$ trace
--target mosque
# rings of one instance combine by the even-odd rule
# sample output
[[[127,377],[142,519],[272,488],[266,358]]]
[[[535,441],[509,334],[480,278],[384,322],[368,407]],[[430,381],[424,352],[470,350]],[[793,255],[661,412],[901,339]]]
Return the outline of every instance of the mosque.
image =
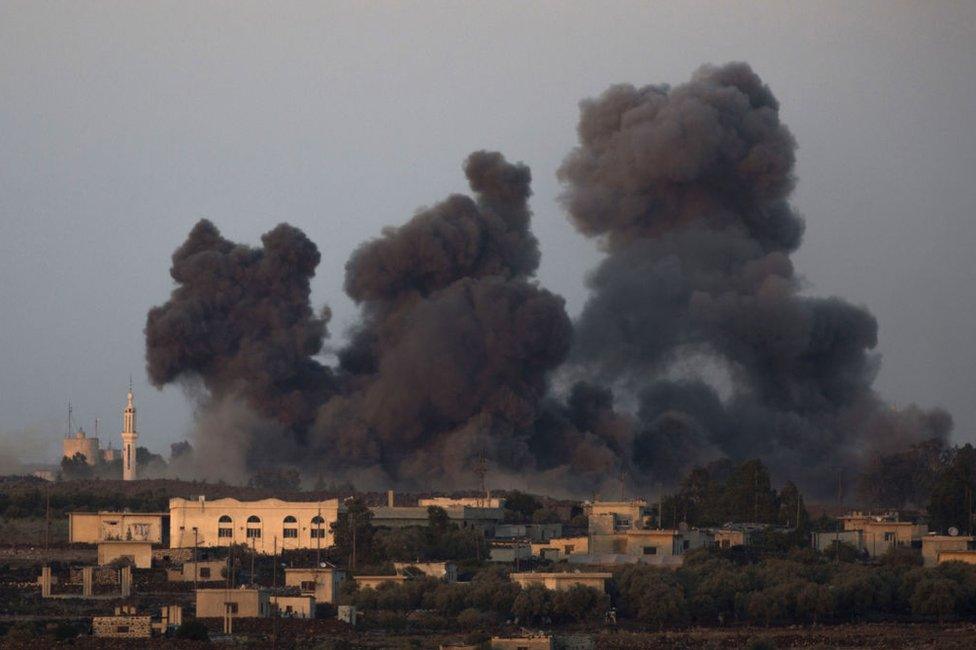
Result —
[[[89,465],[95,465],[98,461],[111,462],[121,457],[123,474],[122,479],[128,481],[137,479],[136,452],[136,447],[138,436],[136,429],[136,409],[134,405],[134,396],[131,385],[127,397],[127,403],[123,411],[123,425],[121,434],[122,444],[121,453],[117,450],[112,448],[110,442],[108,448],[102,450],[97,435],[97,420],[96,424],[96,437],[88,437],[83,429],[79,427],[77,432],[63,439],[63,457],[71,458],[80,453]]]

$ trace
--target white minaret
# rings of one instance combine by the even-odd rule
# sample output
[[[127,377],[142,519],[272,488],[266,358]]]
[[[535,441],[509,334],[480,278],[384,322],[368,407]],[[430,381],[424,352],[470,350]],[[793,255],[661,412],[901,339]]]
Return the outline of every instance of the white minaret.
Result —
[[[133,394],[130,380],[130,387],[127,396],[127,404],[123,412],[122,449],[123,480],[128,481],[136,480],[137,476],[136,469],[136,444],[138,436],[136,429],[136,410],[133,403]]]

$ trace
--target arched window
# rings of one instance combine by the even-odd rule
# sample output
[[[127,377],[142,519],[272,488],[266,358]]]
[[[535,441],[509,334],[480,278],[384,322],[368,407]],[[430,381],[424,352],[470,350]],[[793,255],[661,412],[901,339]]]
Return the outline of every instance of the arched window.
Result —
[[[223,514],[218,521],[218,538],[222,538],[229,539],[233,537],[232,517]]]
[[[325,520],[320,515],[314,516],[311,521],[312,527],[310,532],[313,539],[324,539],[326,530],[321,527],[325,524]]]
[[[252,515],[247,518],[246,537],[249,538],[261,538],[261,529],[260,527],[261,521],[259,517],[255,515]]]
[[[293,538],[297,539],[298,535],[297,520],[294,516],[289,515],[284,518],[283,538]]]

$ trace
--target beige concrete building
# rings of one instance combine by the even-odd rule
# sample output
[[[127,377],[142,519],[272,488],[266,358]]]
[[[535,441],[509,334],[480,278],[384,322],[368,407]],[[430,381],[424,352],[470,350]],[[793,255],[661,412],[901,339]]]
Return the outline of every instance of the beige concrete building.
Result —
[[[381,585],[389,583],[396,584],[402,584],[412,578],[405,575],[359,575],[351,577],[361,590],[367,588],[376,589]]]
[[[405,562],[393,562],[394,568],[398,575],[408,575],[413,571],[426,576],[452,583],[457,581],[457,565],[452,562],[417,562],[413,563]]]
[[[711,537],[703,531],[693,530],[630,529],[607,534],[593,533],[589,536],[589,553],[594,555],[609,554],[639,556],[673,556],[682,555],[688,551],[707,546],[711,543]]]
[[[415,526],[427,526],[429,521],[428,506],[391,506],[374,506],[369,509],[373,512],[372,523],[376,527],[395,528],[401,528]],[[504,519],[504,510],[500,508],[488,508],[463,505],[442,506],[451,522],[456,524],[461,528],[474,528],[488,532],[492,531],[496,525]]]
[[[152,568],[152,541],[119,541],[113,540],[100,542],[97,547],[99,565],[104,566],[119,560],[126,560],[137,568],[144,569]]]
[[[314,596],[302,595],[271,595],[270,600],[272,610],[277,610],[279,616],[290,618],[296,618],[307,619],[314,618],[316,602]]]
[[[651,515],[645,499],[636,499],[629,501],[588,501],[583,503],[584,511],[589,520],[589,532],[606,533],[622,530],[648,528],[652,526]]]
[[[606,583],[613,575],[608,572],[582,572],[548,573],[525,572],[510,574],[511,580],[519,584],[523,589],[535,585],[539,585],[551,590],[564,591],[578,585],[591,587],[605,593]]]
[[[968,564],[976,564],[976,550],[947,550],[939,552],[938,559],[938,564],[942,564],[948,562],[962,562]]]
[[[494,637],[490,639],[489,646],[491,650],[553,650],[554,646],[552,637],[547,635],[542,635],[538,636],[514,637]]]
[[[184,562],[180,567],[173,569],[167,569],[167,579],[171,582],[212,582],[225,580],[224,570],[227,566],[226,558],[219,560],[204,560]]]
[[[106,449],[100,448],[100,442],[98,437],[88,437],[83,428],[79,427],[75,433],[64,438],[62,442],[63,456],[69,459],[80,453],[89,465],[95,465],[98,461],[111,462],[116,456],[117,451],[110,447]]]
[[[337,499],[302,502],[290,502],[272,498],[254,501],[241,501],[230,498],[207,501],[203,496],[194,500],[175,498],[170,500],[170,547],[177,548],[190,546],[215,547],[244,544],[263,554],[271,554],[275,550],[329,548],[333,543],[331,527],[337,520],[340,509],[344,509]]]
[[[100,542],[117,540],[128,541],[147,541],[157,544],[165,545],[167,540],[169,513],[91,512],[70,512],[69,517],[69,542],[74,543],[96,544]]]
[[[555,561],[566,559],[571,555],[576,554],[589,554],[589,537],[564,537],[562,538],[552,538],[548,542],[532,543],[531,546],[533,556]]]
[[[914,546],[922,546],[922,540],[928,533],[927,526],[899,520],[897,513],[869,514],[856,511],[840,517],[845,535],[836,535],[832,533],[820,533],[821,540],[815,539],[815,547],[820,547],[823,543],[830,544],[832,539],[838,539],[852,544],[856,543],[858,549],[864,551],[871,557],[881,556],[893,547]]]
[[[445,508],[454,507],[463,507],[482,508],[499,509],[504,508],[505,502],[505,498],[494,498],[487,496],[485,497],[451,498],[445,497],[423,498],[418,500],[418,505],[423,507],[434,506]]]
[[[196,589],[196,618],[224,618],[228,613],[235,618],[262,618],[270,615],[270,594],[265,590],[253,588],[240,588],[230,589],[221,588],[217,589]]]
[[[98,638],[150,638],[152,632],[151,617],[147,615],[116,615],[114,616],[97,616],[92,618],[92,634]]]
[[[924,566],[928,567],[935,566],[940,563],[940,557],[942,553],[953,551],[965,551],[974,550],[974,538],[970,536],[955,536],[927,535],[922,538],[922,554]]]
[[[335,603],[339,590],[339,586],[344,577],[344,572],[329,567],[319,568],[290,568],[285,568],[285,585],[291,587],[299,587],[303,595],[312,595],[317,603]]]

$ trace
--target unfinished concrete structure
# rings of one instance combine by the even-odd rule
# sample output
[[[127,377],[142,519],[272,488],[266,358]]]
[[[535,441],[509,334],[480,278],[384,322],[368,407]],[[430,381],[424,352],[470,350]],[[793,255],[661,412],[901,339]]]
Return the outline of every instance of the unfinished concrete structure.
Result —
[[[127,561],[137,568],[144,569],[152,568],[152,541],[130,541],[108,540],[99,543],[97,547],[99,565],[103,566],[120,561]]]
[[[562,538],[552,538],[547,542],[531,543],[532,556],[555,561],[567,559],[570,555],[579,554],[587,554],[589,551],[589,537],[564,537]]]
[[[278,615],[287,618],[294,618],[309,619],[315,617],[315,611],[316,601],[314,596],[306,595],[271,595],[270,602],[273,611],[277,611]]]
[[[330,527],[337,521],[339,512],[345,508],[336,500],[291,502],[272,498],[246,502],[230,498],[208,501],[202,496],[197,499],[174,498],[170,500],[170,547],[175,548],[192,546],[215,547],[244,544],[262,554],[271,554],[275,550],[328,548],[334,543]]]
[[[101,511],[99,512],[68,512],[69,541],[73,543],[94,544],[105,541],[117,540],[132,541],[147,541],[164,546],[168,540],[167,531],[169,513],[142,513]]]
[[[419,574],[452,583],[457,581],[457,565],[452,562],[393,562],[394,569],[398,575],[408,575],[415,570]]]
[[[607,581],[612,578],[612,574],[608,572],[576,572],[554,573],[525,572],[510,574],[510,579],[520,585],[523,589],[535,585],[542,586],[549,590],[560,591],[568,590],[575,586],[587,586],[605,593]]]
[[[285,571],[285,585],[291,587],[298,587],[304,595],[313,595],[317,603],[335,603],[340,583],[344,577],[344,572],[328,567],[296,568],[287,567]]]
[[[171,582],[197,582],[220,581],[225,579],[225,570],[228,565],[226,558],[218,560],[202,560],[185,562],[176,568],[167,569],[167,580]]]
[[[256,588],[231,588],[207,589],[196,589],[196,618],[223,618],[229,614],[235,618],[262,618],[270,615],[270,597],[268,591]]]
[[[935,566],[940,563],[942,555],[950,552],[959,551],[973,551],[976,547],[973,536],[946,536],[930,534],[921,538],[922,557],[924,566],[929,567]]]

